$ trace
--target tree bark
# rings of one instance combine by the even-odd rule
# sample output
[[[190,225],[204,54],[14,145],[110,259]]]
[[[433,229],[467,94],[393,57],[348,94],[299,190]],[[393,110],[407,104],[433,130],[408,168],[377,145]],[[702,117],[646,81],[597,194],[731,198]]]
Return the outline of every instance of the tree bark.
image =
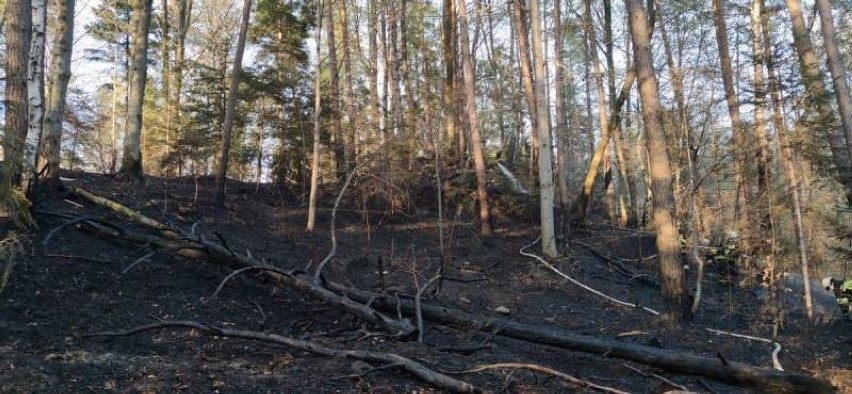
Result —
[[[152,0],[132,0],[132,12],[130,24],[132,30],[130,48],[130,77],[127,114],[125,126],[124,148],[122,164],[120,172],[122,177],[131,181],[140,182],[144,180],[141,149],[142,118],[147,72],[147,63],[148,37],[152,7]]]
[[[535,61],[534,71],[535,75],[535,92],[536,104],[535,108],[537,133],[539,137],[539,151],[538,170],[540,190],[540,220],[542,244],[542,253],[549,258],[555,258],[559,256],[556,243],[553,213],[554,191],[551,135],[547,95],[544,52],[542,41],[541,15],[538,0],[530,0],[530,13],[533,54]]]
[[[466,109],[470,132],[471,151],[473,156],[477,187],[477,194],[479,205],[480,233],[483,237],[491,237],[493,232],[491,224],[488,193],[486,188],[487,182],[484,156],[483,151],[483,143],[480,133],[476,105],[475,76],[473,66],[473,59],[470,50],[470,44],[468,30],[469,22],[466,10],[466,0],[458,0],[459,22],[459,46],[461,50],[461,56],[465,93]]]
[[[213,204],[217,206],[223,206],[225,202],[225,191],[232,131],[234,120],[236,103],[239,95],[239,89],[242,67],[242,62],[251,10],[252,4],[252,0],[244,0],[243,10],[233,67],[225,110],[225,116],[222,139],[220,144],[218,157],[216,167],[216,174]]]
[[[315,228],[319,182],[320,162],[321,127],[320,120],[322,108],[321,97],[321,60],[318,55],[315,60],[314,79],[314,97],[313,120],[313,142],[311,168],[310,189],[308,203],[308,215],[306,229],[309,233],[313,232]],[[321,43],[321,29],[316,29],[315,46],[316,53],[320,53]],[[323,16],[321,10],[318,14],[317,25],[321,26]]]
[[[800,70],[810,104],[815,107],[818,115],[814,129],[827,139],[841,184],[846,188],[847,203],[852,206],[852,163],[848,145],[848,141],[838,126],[836,117],[834,113],[818,62],[804,19],[799,0],[785,0],[791,16],[794,42],[799,60]]]
[[[713,0],[714,22],[717,44],[719,50],[722,76],[727,105],[731,122],[733,141],[732,148],[735,159],[733,164],[735,175],[738,179],[736,190],[735,217],[737,228],[740,233],[749,228],[748,217],[748,208],[746,203],[751,186],[750,177],[748,170],[749,157],[745,154],[745,139],[743,127],[740,115],[740,104],[735,90],[732,61],[730,54],[725,15],[725,0]]]
[[[20,187],[33,202],[37,195],[37,163],[44,124],[44,66],[47,14],[46,0],[31,0],[32,29],[27,78],[27,94],[29,110],[28,117],[28,125],[25,142],[22,162]]]
[[[4,186],[16,187],[20,178],[23,146],[26,137],[28,121],[27,82],[28,59],[31,41],[31,30],[30,26],[31,16],[30,0],[7,0],[4,14],[5,22],[5,66],[6,76],[4,108],[5,112],[4,137],[3,141],[5,169]]]
[[[663,318],[666,322],[677,322],[687,318],[686,289],[677,232],[672,213],[675,208],[672,186],[672,175],[666,151],[666,138],[662,126],[657,80],[653,70],[653,60],[650,47],[649,28],[646,13],[634,0],[626,0],[629,17],[629,23],[634,49],[635,63],[649,155],[649,170],[653,195],[653,225],[656,235],[656,242],[660,267],[660,275],[664,309]]]
[[[444,72],[445,76],[444,80],[442,101],[444,125],[444,132],[450,142],[449,156],[451,161],[456,162],[457,158],[455,154],[454,144],[456,139],[456,114],[455,73],[457,65],[456,56],[456,14],[453,0],[443,0],[442,21],[442,52],[444,63]],[[444,149],[440,145],[437,149]]]
[[[837,98],[839,112],[843,133],[845,136],[848,160],[852,161],[852,93],[849,88],[846,71],[843,64],[843,60],[837,46],[837,36],[832,14],[829,0],[816,0],[815,3],[820,16],[821,26],[821,30],[824,42],[824,47],[828,61],[828,67],[831,75],[834,88],[834,92]],[[852,173],[847,173],[846,177],[852,177]],[[849,204],[852,206],[852,198],[850,198]],[[848,171],[852,171],[851,167]]]
[[[71,76],[71,58],[73,43],[75,0],[55,0],[55,7],[57,11],[55,32],[56,42],[52,50],[50,67],[51,73],[48,100],[44,121],[45,129],[44,148],[45,164],[47,168],[42,185],[47,189],[56,189],[59,185],[59,175],[61,155],[61,141],[63,126],[63,120],[66,104],[67,87]]]
[[[765,12],[761,15],[763,50],[764,62],[766,66],[768,75],[768,83],[773,112],[772,119],[775,130],[778,157],[784,169],[788,192],[791,194],[792,202],[793,225],[795,230],[799,261],[803,278],[803,302],[805,306],[805,312],[809,319],[813,319],[813,304],[811,294],[807,239],[804,222],[805,218],[802,208],[801,183],[794,161],[794,156],[789,136],[789,131],[786,125],[784,118],[781,88],[778,72],[775,67],[774,57],[771,50],[772,46],[768,17]],[[761,8],[763,8],[763,1],[761,0]]]
[[[673,372],[702,376],[729,384],[764,392],[809,393],[835,393],[834,389],[827,381],[805,375],[752,366],[732,361],[694,355],[677,350],[666,349],[577,334],[563,329],[521,323],[514,321],[497,318],[491,318],[441,306],[423,304],[421,308],[424,317],[432,321],[450,325],[467,326],[474,324],[482,331],[494,330],[500,336],[577,351],[637,362],[666,369]],[[351,299],[362,302],[373,301],[376,306],[385,310],[396,311],[398,307],[409,314],[414,312],[414,301],[407,299],[356,290],[333,283],[331,289],[346,293]]]
[[[527,27],[523,0],[512,0],[513,15],[512,20],[515,27],[517,41],[518,57],[520,65],[521,74],[521,78],[527,103],[532,132],[531,134],[530,157],[530,173],[533,174],[533,168],[536,168],[539,158],[539,138],[537,122],[537,112],[536,107],[537,103],[533,79],[529,45],[529,33]]]

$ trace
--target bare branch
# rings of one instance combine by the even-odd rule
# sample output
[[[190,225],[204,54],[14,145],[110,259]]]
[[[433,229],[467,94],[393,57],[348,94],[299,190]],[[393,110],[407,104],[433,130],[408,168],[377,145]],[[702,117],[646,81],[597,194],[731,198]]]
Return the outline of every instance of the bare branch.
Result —
[[[430,369],[408,358],[393,353],[340,349],[327,347],[315,342],[301,340],[281,335],[254,331],[229,329],[192,321],[169,321],[161,320],[157,323],[134,327],[129,329],[114,331],[106,331],[85,335],[85,337],[104,337],[127,336],[150,330],[170,328],[189,328],[194,329],[218,336],[246,339],[256,341],[274,343],[328,357],[349,358],[396,365],[418,378],[441,389],[462,393],[484,393],[482,389],[465,382]]]

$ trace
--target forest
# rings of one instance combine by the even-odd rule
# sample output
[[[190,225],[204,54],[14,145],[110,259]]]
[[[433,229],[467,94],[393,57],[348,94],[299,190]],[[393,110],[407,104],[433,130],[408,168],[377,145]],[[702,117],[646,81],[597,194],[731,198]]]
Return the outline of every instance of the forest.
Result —
[[[0,0],[0,369],[0,392],[600,392],[715,393],[744,392],[852,393],[852,2],[837,0],[508,0]]]

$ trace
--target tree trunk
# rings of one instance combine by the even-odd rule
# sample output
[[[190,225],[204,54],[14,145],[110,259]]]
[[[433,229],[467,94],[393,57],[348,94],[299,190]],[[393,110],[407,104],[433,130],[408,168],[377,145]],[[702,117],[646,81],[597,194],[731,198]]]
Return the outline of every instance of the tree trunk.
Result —
[[[455,15],[454,0],[443,0],[442,21],[442,52],[445,70],[442,101],[444,125],[444,132],[450,142],[450,161],[455,162],[457,158],[454,153],[455,149],[453,149],[456,138],[456,118],[455,105],[456,101],[455,86],[455,73],[457,65],[456,56],[455,33],[457,25]],[[440,145],[437,149],[444,149]]]
[[[848,143],[842,131],[838,129],[837,119],[834,113],[818,62],[804,19],[799,0],[785,0],[791,16],[794,42],[798,56],[803,81],[811,105],[815,106],[818,116],[815,129],[827,139],[841,183],[845,186],[847,195],[847,203],[852,206],[852,163]]]
[[[120,170],[122,177],[128,180],[139,182],[143,181],[143,173],[141,149],[142,115],[147,74],[147,63],[148,37],[152,6],[152,0],[132,0],[132,12],[130,24],[132,30],[130,48],[130,80],[128,98],[127,118],[125,125],[124,148],[122,165]]]
[[[46,0],[31,0],[32,29],[27,78],[27,94],[29,110],[28,117],[28,126],[22,160],[20,187],[33,202],[37,195],[37,163],[44,123],[44,66],[47,13]]]
[[[559,204],[564,218],[567,216],[569,201],[569,194],[567,182],[567,145],[566,140],[568,132],[568,119],[565,101],[566,93],[564,55],[564,29],[562,25],[562,15],[561,0],[554,0],[553,7],[554,53],[555,69],[554,90],[555,94],[554,107],[555,114],[554,129],[555,143],[557,155],[556,160],[556,178],[555,185],[559,195]],[[563,234],[569,221],[563,220],[561,225]]]
[[[340,96],[338,63],[335,19],[334,16],[335,12],[332,0],[326,0],[321,3],[325,6],[324,14],[324,18],[326,30],[327,44],[327,68],[329,73],[328,104],[331,124],[329,125],[333,140],[333,151],[337,173],[337,180],[345,180],[346,172],[345,143],[343,137],[342,123],[341,118],[342,114],[340,102]]]
[[[322,109],[321,94],[321,60],[318,55],[315,60],[314,79],[313,137],[313,141],[310,186],[308,204],[308,215],[306,231],[310,233],[314,231],[316,219],[317,203],[317,197],[319,184],[320,160],[321,128],[320,122]],[[316,53],[320,53],[321,45],[321,29],[316,29],[315,48]],[[319,11],[317,26],[321,26],[323,15]]]
[[[234,119],[234,113],[239,93],[239,89],[242,67],[242,62],[245,45],[252,4],[252,0],[244,0],[243,10],[238,39],[231,77],[227,101],[225,111],[225,117],[222,138],[219,149],[219,154],[216,166],[216,174],[213,204],[217,206],[223,206],[225,202],[225,188],[226,184],[231,138]]]
[[[526,23],[526,16],[524,12],[524,5],[523,0],[512,0],[513,14],[512,20],[515,27],[518,49],[518,57],[520,65],[521,75],[521,80],[523,85],[528,108],[532,132],[531,134],[530,155],[530,174],[537,165],[539,158],[539,136],[536,130],[538,130],[537,121],[536,98],[531,66],[529,43],[529,34]]]
[[[55,0],[55,7],[57,11],[55,30],[56,43],[52,49],[50,70],[51,74],[49,85],[49,96],[44,122],[45,128],[44,153],[47,170],[44,176],[43,187],[54,190],[59,186],[59,175],[61,155],[61,141],[63,126],[63,117],[65,112],[67,89],[71,74],[71,59],[73,40],[75,0]]]
[[[492,229],[490,219],[489,199],[486,187],[487,183],[483,145],[479,129],[476,102],[475,77],[469,39],[468,28],[470,24],[468,19],[465,0],[458,0],[459,22],[459,46],[461,50],[461,59],[462,63],[467,117],[469,122],[471,150],[474,160],[474,167],[476,178],[479,207],[480,232],[483,237],[492,237]]]
[[[750,176],[747,164],[750,158],[745,154],[745,141],[744,132],[740,116],[740,104],[735,90],[734,79],[734,73],[730,54],[725,17],[725,0],[713,0],[714,20],[717,41],[720,57],[722,76],[727,105],[732,125],[733,142],[732,147],[734,158],[734,172],[739,181],[736,188],[737,192],[735,207],[735,219],[740,233],[749,228],[747,199],[751,188]]]
[[[354,87],[354,79],[351,55],[352,50],[351,48],[347,2],[344,0],[339,0],[340,23],[342,35],[341,39],[343,50],[343,70],[345,78],[345,83],[346,95],[345,99],[346,105],[346,112],[343,117],[346,124],[346,134],[345,138],[346,144],[345,154],[346,160],[346,172],[353,170],[357,160],[359,131],[359,113],[356,102],[356,97]]]
[[[636,70],[649,156],[649,170],[653,195],[653,225],[656,235],[656,244],[659,257],[661,285],[664,309],[663,319],[668,322],[675,322],[683,320],[687,317],[686,300],[686,289],[676,226],[673,220],[674,200],[672,188],[672,177],[666,150],[666,140],[661,121],[661,112],[657,82],[653,69],[653,60],[651,52],[648,21],[644,10],[633,0],[626,0],[629,17],[629,23],[633,42]]]
[[[539,151],[538,170],[540,189],[540,215],[542,246],[542,253],[549,258],[555,258],[559,255],[556,243],[553,213],[554,195],[551,136],[545,72],[545,61],[542,40],[541,14],[539,10],[538,0],[530,0],[530,13],[533,54],[535,61],[534,71],[535,75],[535,92],[536,104],[535,108],[537,133],[539,137]]]
[[[5,93],[5,120],[3,141],[5,169],[3,187],[10,186],[17,186],[21,175],[21,165],[23,145],[27,134],[28,116],[27,76],[31,29],[30,30],[31,13],[30,0],[7,0],[4,14],[5,20],[5,65],[6,76]]]
[[[852,93],[849,88],[846,71],[843,64],[843,60],[837,46],[836,32],[833,19],[829,0],[816,0],[816,7],[820,14],[821,28],[824,41],[824,47],[828,61],[828,67],[831,75],[835,93],[837,98],[840,118],[846,142],[847,154],[847,165],[852,159]],[[852,178],[852,168],[847,168],[850,172],[845,175]],[[852,192],[851,190],[848,203],[852,206]]]
[[[767,49],[772,48],[768,18],[765,12],[761,15],[763,50],[764,62],[767,68],[769,89],[773,112],[772,119],[776,131],[778,156],[784,170],[787,183],[787,188],[792,198],[792,206],[793,222],[799,255],[799,261],[802,272],[804,288],[803,301],[807,317],[813,320],[813,305],[811,295],[807,240],[804,223],[805,218],[802,211],[801,182],[796,167],[793,163],[793,153],[789,136],[789,132],[784,119],[782,96],[778,73],[776,69],[772,51]],[[761,0],[761,8],[763,8],[763,1]]]

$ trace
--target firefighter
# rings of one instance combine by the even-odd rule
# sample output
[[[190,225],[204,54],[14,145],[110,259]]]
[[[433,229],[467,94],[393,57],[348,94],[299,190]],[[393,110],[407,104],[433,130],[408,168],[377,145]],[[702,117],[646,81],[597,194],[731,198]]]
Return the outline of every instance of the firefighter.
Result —
[[[848,318],[852,317],[852,314],[849,313],[852,306],[850,304],[852,301],[852,279],[840,279],[842,280],[835,279],[829,276],[822,279],[821,283],[822,287],[829,291],[833,292],[839,306],[841,310],[846,316]]]

